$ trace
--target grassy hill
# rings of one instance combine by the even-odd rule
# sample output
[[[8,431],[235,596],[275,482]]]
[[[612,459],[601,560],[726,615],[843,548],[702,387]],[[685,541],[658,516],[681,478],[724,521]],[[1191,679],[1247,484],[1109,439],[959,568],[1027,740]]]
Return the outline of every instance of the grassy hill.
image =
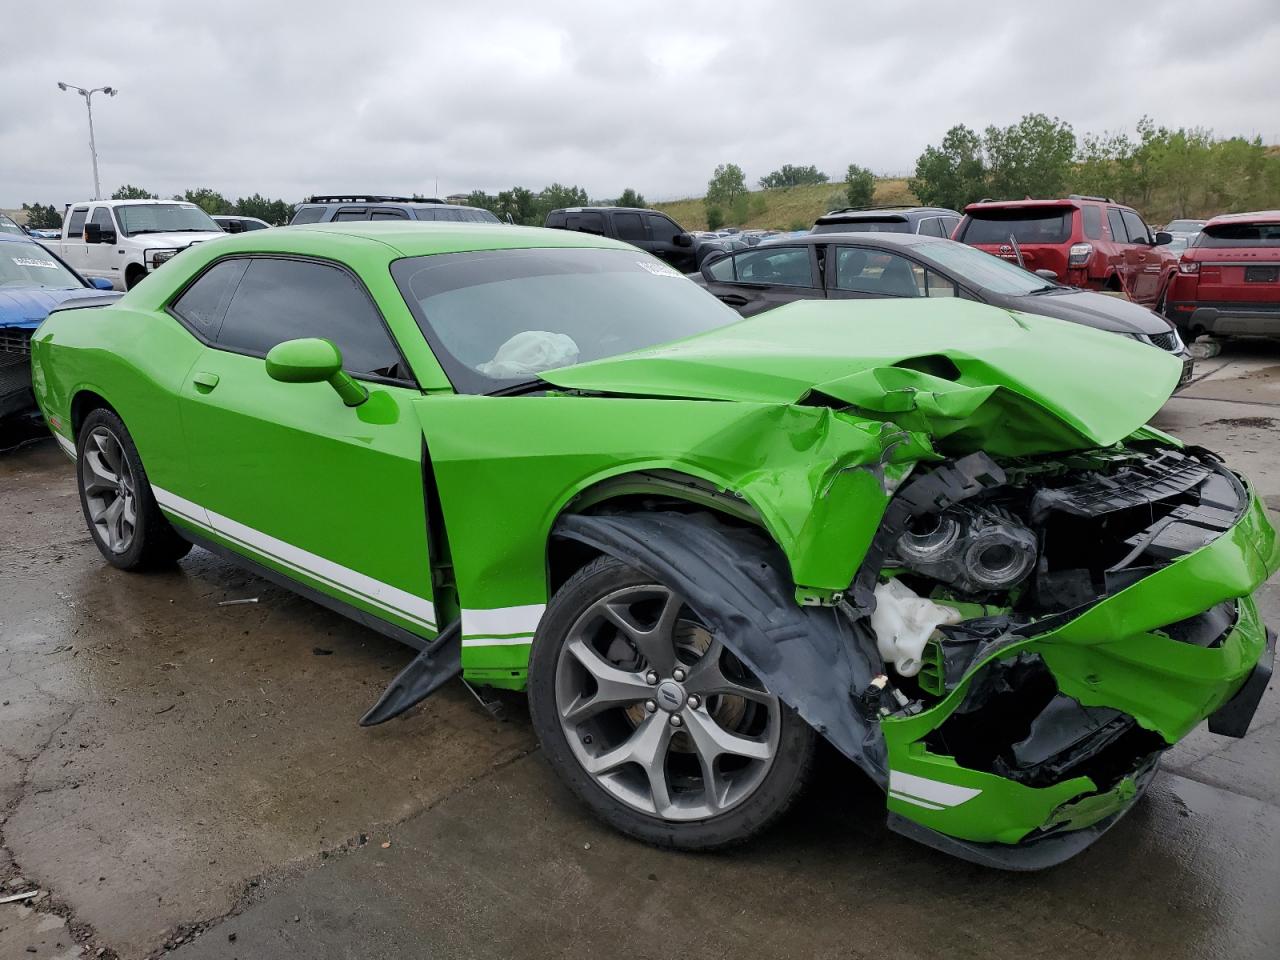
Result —
[[[829,183],[750,192],[749,215],[744,223],[728,223],[738,227],[788,230],[810,228],[818,217],[834,207],[845,204],[842,183]],[[701,197],[652,204],[654,208],[666,213],[688,230],[707,230],[706,211]],[[874,199],[876,204],[897,203],[916,204],[917,200],[910,192],[905,179],[882,179],[877,181]]]

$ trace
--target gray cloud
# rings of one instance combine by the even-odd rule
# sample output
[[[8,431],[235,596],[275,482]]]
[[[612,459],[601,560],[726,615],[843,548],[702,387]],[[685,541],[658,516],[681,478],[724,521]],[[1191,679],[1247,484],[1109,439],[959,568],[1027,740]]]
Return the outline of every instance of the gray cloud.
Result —
[[[294,199],[312,191],[353,190],[449,192],[562,182],[581,184],[595,197],[609,197],[632,185],[650,198],[698,195],[717,162],[738,162],[752,181],[783,163],[815,163],[835,177],[851,161],[888,173],[910,171],[917,154],[954,124],[1006,124],[1033,110],[1060,116],[1081,132],[1128,128],[1145,112],[1167,125],[1198,125],[1280,141],[1280,79],[1273,67],[1280,47],[1280,6],[1272,0],[1218,0],[1208,16],[1202,3],[1171,0],[1117,17],[1114,3],[1076,0],[1068,19],[1013,0],[982,5],[929,2],[870,4],[817,0],[804,4],[742,0],[732,3],[490,2],[442,5],[400,0],[353,5],[328,1],[157,3],[126,0],[108,7],[80,2],[16,4],[5,14],[5,54],[0,67],[0,206],[83,199],[92,189],[83,101],[56,89],[55,81],[120,87],[120,97],[94,102],[104,191],[129,182],[166,194],[207,185],[232,197],[257,192]]]

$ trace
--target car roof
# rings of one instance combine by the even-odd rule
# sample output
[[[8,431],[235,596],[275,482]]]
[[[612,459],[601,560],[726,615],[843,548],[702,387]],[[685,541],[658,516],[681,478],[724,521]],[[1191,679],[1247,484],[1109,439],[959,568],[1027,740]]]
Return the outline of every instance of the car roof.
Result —
[[[1230,223],[1275,222],[1280,222],[1280,210],[1268,210],[1218,215],[1205,222],[1206,227]]]
[[[551,213],[608,212],[641,213],[655,213],[660,214],[662,212],[649,208],[606,206],[578,206],[563,208],[558,208],[548,212]]]
[[[203,248],[217,244],[219,250],[245,252],[297,252],[293,248],[303,244],[309,248],[324,235],[332,238],[340,246],[354,242],[367,249],[372,244],[382,245],[398,256],[419,256],[443,253],[544,247],[555,248],[600,248],[636,251],[630,244],[581,232],[537,227],[518,227],[500,223],[463,223],[447,221],[348,221],[297,225],[232,235],[199,245]],[[306,235],[307,240],[300,244],[300,235]]]
[[[856,231],[842,232],[833,231],[823,233],[771,238],[766,239],[751,249],[779,246],[793,246],[799,244],[823,244],[833,242],[847,241],[863,245],[877,245],[887,247],[913,247],[936,242],[951,242],[944,238],[918,234]]]
[[[912,217],[922,218],[926,216],[941,214],[959,216],[958,212],[951,209],[937,206],[922,206],[894,205],[879,207],[846,208],[829,211],[817,219],[816,223],[823,224],[866,220],[908,222]]]

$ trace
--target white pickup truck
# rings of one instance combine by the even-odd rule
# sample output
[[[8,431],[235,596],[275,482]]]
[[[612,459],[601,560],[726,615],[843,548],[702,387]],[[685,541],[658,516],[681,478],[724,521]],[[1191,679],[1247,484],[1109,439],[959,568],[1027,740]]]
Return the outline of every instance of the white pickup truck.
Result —
[[[62,235],[59,239],[39,241],[53,250],[81,274],[90,279],[105,278],[118,290],[131,289],[149,273],[194,243],[226,235],[212,219],[196,205],[181,201],[137,200],[100,200],[71,204],[64,214]]]

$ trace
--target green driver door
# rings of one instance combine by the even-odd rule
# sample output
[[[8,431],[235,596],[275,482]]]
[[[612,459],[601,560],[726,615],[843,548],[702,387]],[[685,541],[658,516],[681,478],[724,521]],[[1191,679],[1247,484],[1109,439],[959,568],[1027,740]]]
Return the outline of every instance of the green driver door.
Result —
[[[307,259],[259,256],[223,259],[212,264],[174,303],[171,310],[207,343],[183,384],[180,405],[193,473],[190,500],[156,492],[163,507],[199,533],[309,587],[424,638],[434,636],[437,626],[432,597],[423,475],[423,436],[410,402],[421,396],[373,300],[357,276],[334,263]]]

